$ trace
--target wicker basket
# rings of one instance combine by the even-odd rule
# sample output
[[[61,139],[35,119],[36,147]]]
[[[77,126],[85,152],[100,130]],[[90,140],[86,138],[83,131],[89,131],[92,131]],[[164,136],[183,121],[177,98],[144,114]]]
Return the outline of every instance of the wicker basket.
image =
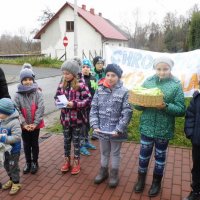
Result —
[[[152,95],[153,96],[148,95],[144,95],[138,94],[132,91],[129,91],[129,102],[136,105],[147,107],[154,107],[159,106],[163,104],[163,95],[154,96]]]

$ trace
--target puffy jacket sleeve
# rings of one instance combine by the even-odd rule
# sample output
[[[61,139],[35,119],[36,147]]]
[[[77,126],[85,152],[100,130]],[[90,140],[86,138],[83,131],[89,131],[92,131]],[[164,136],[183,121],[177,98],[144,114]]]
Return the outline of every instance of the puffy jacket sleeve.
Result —
[[[97,90],[94,95],[91,106],[90,115],[90,124],[91,128],[95,129],[99,128],[99,114],[98,99],[98,90]]]
[[[184,131],[187,138],[190,139],[193,134],[194,129],[195,125],[196,109],[195,110],[196,105],[195,107],[195,102],[194,98],[193,98],[190,103],[190,104],[187,109],[186,112],[185,118]]]
[[[20,122],[22,125],[26,125],[26,121],[22,114],[21,109],[21,105],[19,99],[20,98],[18,93],[16,93],[14,97],[14,102],[15,106],[19,113],[19,116]]]
[[[132,110],[131,106],[128,101],[128,91],[127,91],[124,96],[122,105],[122,109],[121,116],[119,122],[116,127],[116,130],[115,131],[120,133],[124,133],[126,130],[129,123],[131,119],[133,110]]]
[[[175,92],[174,101],[171,103],[169,103],[166,109],[166,112],[171,115],[178,117],[184,116],[185,115],[185,111],[186,109],[184,99],[184,95],[181,84],[179,84],[176,91]]]
[[[39,125],[42,119],[43,119],[45,107],[44,104],[44,100],[42,92],[38,91],[37,91],[36,95],[37,99],[37,108],[35,113],[34,122],[35,125]]]

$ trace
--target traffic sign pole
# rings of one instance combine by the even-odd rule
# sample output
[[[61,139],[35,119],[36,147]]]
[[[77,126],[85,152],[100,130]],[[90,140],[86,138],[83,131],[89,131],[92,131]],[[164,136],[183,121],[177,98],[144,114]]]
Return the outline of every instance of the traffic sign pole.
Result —
[[[65,48],[65,61],[66,59],[66,48],[68,44],[68,39],[65,35],[63,39],[63,44]]]

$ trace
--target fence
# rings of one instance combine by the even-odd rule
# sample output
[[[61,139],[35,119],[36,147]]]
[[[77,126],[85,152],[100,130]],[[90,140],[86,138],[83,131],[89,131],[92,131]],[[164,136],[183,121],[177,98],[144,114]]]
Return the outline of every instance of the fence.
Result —
[[[17,58],[32,57],[44,57],[45,55],[46,54],[37,53],[35,54],[14,54],[0,55],[0,59],[13,59]]]

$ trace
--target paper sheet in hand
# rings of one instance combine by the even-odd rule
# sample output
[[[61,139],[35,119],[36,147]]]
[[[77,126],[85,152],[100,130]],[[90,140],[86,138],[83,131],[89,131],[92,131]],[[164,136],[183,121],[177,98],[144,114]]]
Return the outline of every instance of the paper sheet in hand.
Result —
[[[116,133],[114,132],[103,131],[99,130],[101,131],[97,131],[95,132],[106,134],[112,135]]]
[[[58,95],[57,97],[59,101],[56,101],[56,107],[59,108],[65,108],[67,105],[68,101],[65,95]]]

